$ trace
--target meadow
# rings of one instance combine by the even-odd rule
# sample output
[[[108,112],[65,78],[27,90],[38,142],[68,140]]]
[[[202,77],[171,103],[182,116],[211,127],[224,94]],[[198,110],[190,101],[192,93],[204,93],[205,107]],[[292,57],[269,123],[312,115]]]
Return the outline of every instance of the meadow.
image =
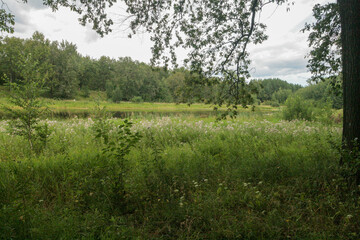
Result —
[[[24,138],[10,134],[7,130],[9,120],[1,120],[0,128],[0,239],[313,239],[358,239],[360,224],[359,198],[349,190],[339,167],[341,132],[341,125],[304,121],[283,121],[270,114],[259,115],[255,112],[251,118],[251,112],[236,119],[217,121],[212,117],[207,118],[191,115],[179,117],[160,117],[134,118],[131,125],[118,118],[107,119],[96,117],[40,120],[50,128],[47,142],[38,142],[32,151]]]
[[[192,104],[178,103],[180,104],[168,103],[155,103],[143,102],[139,103],[129,102],[114,103],[105,100],[106,96],[101,95],[98,93],[93,93],[90,98],[81,98],[70,100],[41,99],[42,101],[49,109],[45,117],[50,118],[64,119],[76,117],[83,118],[90,117],[93,113],[98,104],[106,108],[110,115],[117,118],[146,118],[170,116],[181,117],[194,117],[205,118],[214,117],[220,113],[226,111],[226,106],[219,107],[217,112],[214,111],[214,105],[210,104],[196,103]],[[251,107],[245,109],[239,108],[240,115],[244,115],[247,117],[252,117],[256,115],[260,115],[261,119],[264,114],[279,112],[280,108],[276,108],[265,105],[259,105],[253,110],[258,114],[250,114],[252,111]],[[0,108],[0,119],[7,119],[10,117],[9,113]],[[7,98],[0,98],[0,106],[5,105],[11,106]]]

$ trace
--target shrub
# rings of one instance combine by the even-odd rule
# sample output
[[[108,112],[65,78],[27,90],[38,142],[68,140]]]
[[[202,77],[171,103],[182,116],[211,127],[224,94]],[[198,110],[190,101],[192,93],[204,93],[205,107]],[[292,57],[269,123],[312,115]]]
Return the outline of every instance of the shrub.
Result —
[[[292,96],[287,99],[285,103],[286,107],[283,111],[283,116],[285,120],[303,119],[309,121],[313,120],[313,106],[311,102],[304,99],[298,96]]]
[[[130,101],[134,103],[142,103],[143,101],[142,97],[140,96],[134,96]]]
[[[332,108],[332,102],[330,101],[326,101],[328,102],[321,102],[316,105],[313,110],[313,117],[318,121],[322,122],[326,124],[330,124],[334,123],[334,120],[332,118],[333,113]]]
[[[331,115],[330,119],[331,117],[332,122],[339,124],[340,123],[343,121],[343,113],[341,109],[339,112],[339,110],[335,112]]]

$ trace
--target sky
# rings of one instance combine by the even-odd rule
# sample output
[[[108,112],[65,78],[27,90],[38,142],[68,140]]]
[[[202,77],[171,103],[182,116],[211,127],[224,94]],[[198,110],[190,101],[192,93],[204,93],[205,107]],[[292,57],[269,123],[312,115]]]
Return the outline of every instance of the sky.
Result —
[[[120,57],[130,57],[134,60],[149,63],[151,56],[151,48],[152,44],[148,34],[141,34],[133,36],[131,39],[127,38],[128,32],[124,31],[124,27],[116,23],[119,19],[119,14],[124,13],[124,9],[122,4],[118,4],[109,9],[109,14],[114,20],[113,32],[102,38],[88,26],[81,26],[77,21],[78,15],[65,8],[61,8],[55,12],[48,8],[42,5],[43,0],[29,0],[26,5],[20,0],[1,0],[7,4],[6,10],[15,15],[15,31],[13,36],[24,38],[30,38],[35,31],[43,33],[45,37],[53,41],[57,41],[66,40],[77,45],[78,51],[84,56],[89,56],[93,58],[98,58],[102,56],[108,56],[116,59]],[[260,21],[266,24],[267,28],[266,32],[269,37],[268,40],[261,44],[249,47],[250,57],[252,61],[251,68],[251,72],[252,78],[279,78],[290,83],[306,85],[306,81],[311,76],[306,67],[308,59],[304,57],[310,52],[307,41],[307,34],[299,31],[304,27],[305,23],[314,21],[312,14],[312,7],[317,3],[325,3],[329,1],[325,0],[294,0],[295,4],[290,6],[290,11],[287,11],[287,6],[278,6],[274,4],[270,4],[265,7],[261,13],[260,17]],[[178,55],[180,59],[185,56],[184,52],[179,51]]]

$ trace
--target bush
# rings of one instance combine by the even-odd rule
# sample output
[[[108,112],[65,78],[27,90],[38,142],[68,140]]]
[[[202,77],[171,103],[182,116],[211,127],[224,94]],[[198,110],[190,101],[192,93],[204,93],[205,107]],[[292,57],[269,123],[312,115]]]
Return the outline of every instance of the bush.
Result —
[[[134,103],[142,103],[143,101],[142,97],[140,96],[134,96],[130,101]]]
[[[332,106],[332,102],[330,101],[326,101],[328,102],[324,102],[316,103],[318,104],[314,107],[313,112],[314,120],[316,117],[316,120],[326,124],[331,124],[335,122],[332,117],[333,113]]]
[[[311,102],[304,99],[298,96],[292,96],[287,99],[285,103],[286,107],[283,111],[283,115],[284,119],[289,121],[291,120],[298,119],[302,119],[310,121],[313,120],[313,106]]]

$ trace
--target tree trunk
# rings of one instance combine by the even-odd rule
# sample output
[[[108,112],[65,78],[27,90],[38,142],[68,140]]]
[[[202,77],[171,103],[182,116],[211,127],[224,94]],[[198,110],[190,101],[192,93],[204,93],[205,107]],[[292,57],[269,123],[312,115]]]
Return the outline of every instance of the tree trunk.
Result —
[[[341,22],[342,59],[343,63],[343,94],[344,104],[343,109],[344,113],[343,126],[343,140],[344,148],[348,150],[354,150],[353,147],[359,147],[359,145],[354,145],[355,142],[359,143],[360,139],[360,63],[360,0],[338,0]],[[357,170],[357,181],[360,181],[360,170]]]

